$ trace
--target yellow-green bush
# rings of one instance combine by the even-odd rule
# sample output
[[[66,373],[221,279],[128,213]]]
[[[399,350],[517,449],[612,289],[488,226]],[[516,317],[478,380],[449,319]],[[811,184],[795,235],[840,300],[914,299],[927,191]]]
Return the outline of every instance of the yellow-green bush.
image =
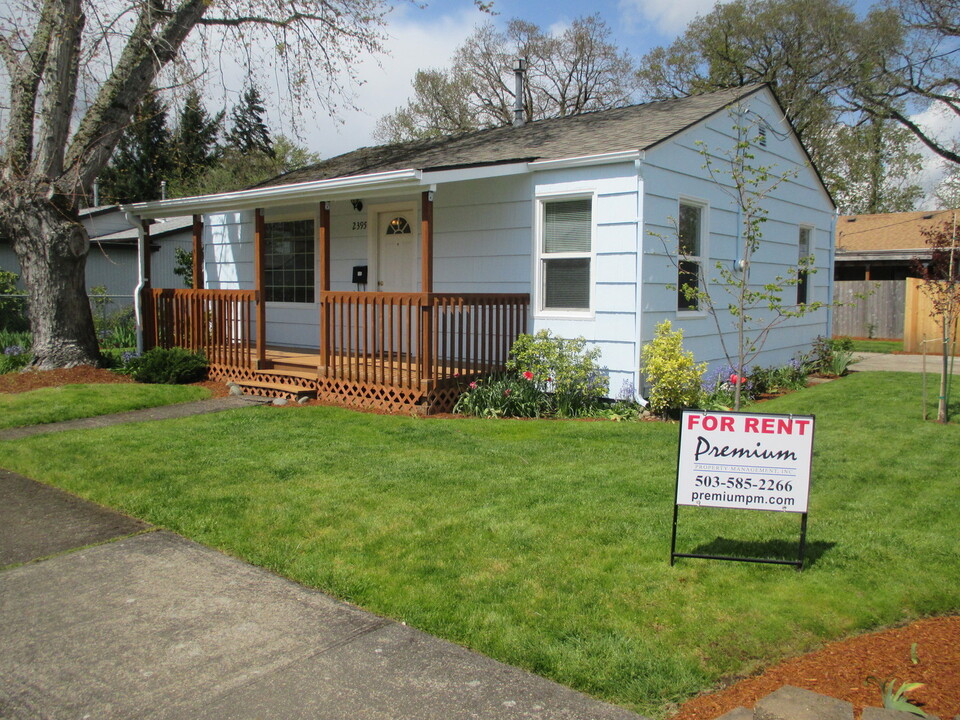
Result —
[[[682,343],[683,335],[682,330],[673,331],[669,319],[657,325],[654,340],[644,346],[641,354],[643,371],[650,389],[648,398],[652,412],[661,415],[668,411],[697,406],[702,394],[701,380],[708,364],[695,362],[692,352],[684,351]]]

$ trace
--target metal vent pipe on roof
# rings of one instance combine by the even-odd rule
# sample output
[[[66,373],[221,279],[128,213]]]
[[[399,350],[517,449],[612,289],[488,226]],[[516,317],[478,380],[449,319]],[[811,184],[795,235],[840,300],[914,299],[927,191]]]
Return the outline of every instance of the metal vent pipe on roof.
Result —
[[[524,93],[524,77],[526,69],[526,60],[523,58],[517,58],[514,64],[513,68],[515,75],[515,97],[513,127],[519,127],[525,124],[523,97]]]

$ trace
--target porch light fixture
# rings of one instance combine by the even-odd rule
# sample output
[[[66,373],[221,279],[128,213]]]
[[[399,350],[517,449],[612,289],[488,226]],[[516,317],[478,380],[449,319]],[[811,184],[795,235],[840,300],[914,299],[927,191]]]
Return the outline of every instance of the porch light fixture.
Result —
[[[356,212],[361,212],[363,208],[363,203],[361,199],[354,199],[350,201],[353,208]]]

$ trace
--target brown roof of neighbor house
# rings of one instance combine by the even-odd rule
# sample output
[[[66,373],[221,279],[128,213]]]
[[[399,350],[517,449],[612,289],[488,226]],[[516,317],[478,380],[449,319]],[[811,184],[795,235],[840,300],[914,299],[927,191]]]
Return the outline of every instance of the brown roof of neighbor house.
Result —
[[[528,161],[559,159],[650,148],[741,99],[758,92],[765,85],[748,85],[683,98],[532,122],[519,127],[510,126],[399,144],[362,148],[266,181],[255,187],[270,187],[395,170],[454,168]]]
[[[836,233],[836,248],[838,253],[926,249],[927,245],[923,231],[939,227],[945,222],[960,221],[960,210],[939,210],[910,212],[842,216],[838,218]]]

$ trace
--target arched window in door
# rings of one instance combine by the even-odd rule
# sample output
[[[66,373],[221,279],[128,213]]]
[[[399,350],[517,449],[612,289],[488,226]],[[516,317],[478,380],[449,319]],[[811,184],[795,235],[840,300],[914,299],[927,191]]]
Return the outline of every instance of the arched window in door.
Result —
[[[408,222],[403,216],[397,216],[390,221],[387,227],[385,234],[387,235],[410,234],[412,231]]]

